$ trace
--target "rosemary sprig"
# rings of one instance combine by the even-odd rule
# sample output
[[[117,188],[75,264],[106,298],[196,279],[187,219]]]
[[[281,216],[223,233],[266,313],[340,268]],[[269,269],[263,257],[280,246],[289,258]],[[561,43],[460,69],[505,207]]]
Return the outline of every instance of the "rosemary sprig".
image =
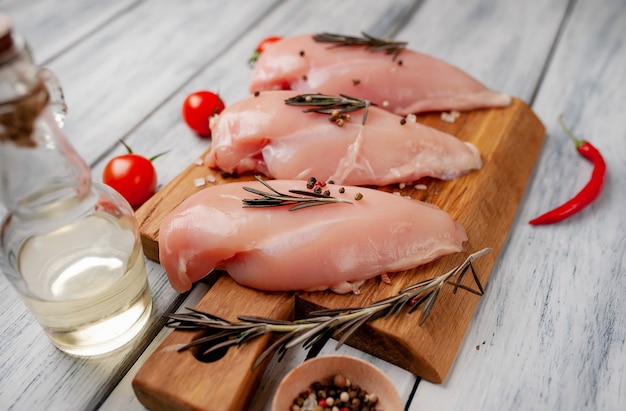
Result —
[[[170,314],[166,326],[180,330],[204,330],[207,334],[180,348],[179,352],[195,347],[199,347],[200,355],[206,356],[218,350],[245,343],[257,337],[270,333],[283,334],[280,338],[264,351],[255,362],[254,368],[273,352],[277,352],[280,360],[288,349],[301,344],[306,350],[315,344],[322,343],[332,337],[339,337],[336,350],[359,328],[366,323],[381,317],[387,318],[397,314],[408,306],[408,313],[412,313],[421,306],[419,325],[421,326],[431,313],[440,291],[445,284],[453,286],[455,290],[462,289],[480,296],[485,293],[472,264],[474,260],[490,252],[492,248],[486,248],[468,256],[465,261],[448,273],[423,281],[400,290],[399,294],[373,303],[364,307],[360,307],[320,310],[310,313],[309,318],[293,321],[286,321],[254,316],[238,315],[238,321],[232,322],[198,310],[190,309],[188,313]],[[459,283],[470,270],[478,290]],[[457,281],[451,281],[455,276]]]
[[[259,198],[247,199],[242,200],[244,208],[252,208],[271,207],[292,205],[288,211],[293,211],[308,207],[336,203],[344,203],[353,204],[348,200],[314,192],[315,191],[295,190],[296,189],[289,190],[289,194],[279,192],[272,187],[259,176],[255,176],[256,180],[261,183],[270,190],[270,192],[264,191],[249,187],[243,187],[243,189],[251,193],[259,196]]]
[[[395,60],[398,56],[406,47],[408,43],[405,41],[395,41],[377,38],[363,32],[361,37],[343,35],[328,33],[314,34],[313,39],[318,42],[333,43],[331,48],[356,46],[365,47],[366,50],[373,52],[378,52],[383,51],[389,55],[393,54],[393,60]]]
[[[338,96],[328,95],[317,93],[312,93],[308,94],[301,94],[285,100],[286,105],[311,107],[302,111],[306,113],[311,112],[326,114],[330,115],[330,121],[336,122],[339,126],[343,125],[344,120],[349,120],[350,118],[348,113],[364,109],[362,124],[365,124],[369,108],[372,103],[367,100],[363,100],[342,94]]]

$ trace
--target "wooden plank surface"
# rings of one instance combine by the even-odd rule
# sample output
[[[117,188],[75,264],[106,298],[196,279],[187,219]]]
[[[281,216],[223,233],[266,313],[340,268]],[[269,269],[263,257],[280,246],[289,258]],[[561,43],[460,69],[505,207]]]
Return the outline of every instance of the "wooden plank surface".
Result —
[[[67,0],[63,1],[37,0],[1,0],[0,7],[2,11],[9,12],[15,27],[19,28],[20,32],[28,35],[28,43],[31,48],[36,62],[40,65],[47,65],[54,59],[106,26],[110,21],[115,19],[140,3],[143,0],[110,0],[106,1],[94,0]]]

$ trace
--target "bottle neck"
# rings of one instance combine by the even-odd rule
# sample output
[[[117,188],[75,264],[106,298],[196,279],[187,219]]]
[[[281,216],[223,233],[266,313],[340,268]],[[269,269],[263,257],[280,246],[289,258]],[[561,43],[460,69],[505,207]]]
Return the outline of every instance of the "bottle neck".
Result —
[[[10,212],[25,217],[36,217],[64,211],[85,196],[89,190],[91,182],[89,167],[68,143],[48,107],[49,96],[45,85],[35,70],[31,70],[31,66],[18,67],[14,65],[23,63],[18,58],[0,64],[0,89],[8,89],[21,90],[13,80],[17,77],[27,80],[20,83],[24,90],[22,95],[8,100],[0,100],[0,198]],[[35,77],[25,77],[29,73]],[[15,71],[21,72],[18,77]],[[32,84],[30,88],[25,87]]]

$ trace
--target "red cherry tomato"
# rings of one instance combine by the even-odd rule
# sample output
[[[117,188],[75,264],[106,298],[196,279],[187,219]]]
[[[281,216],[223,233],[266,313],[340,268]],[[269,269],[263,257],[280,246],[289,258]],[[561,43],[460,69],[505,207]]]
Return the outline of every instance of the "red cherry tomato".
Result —
[[[107,164],[103,172],[103,182],[116,190],[129,202],[132,207],[138,207],[150,198],[155,192],[157,181],[157,175],[154,166],[150,160],[142,156],[133,153],[129,153],[112,158]]]
[[[279,36],[269,36],[264,39],[258,44],[256,49],[254,53],[250,58],[248,62],[250,66],[254,66],[259,57],[265,50],[267,46],[283,39]]]
[[[282,39],[282,37],[278,36],[269,36],[261,41],[258,45],[256,51],[260,53],[261,53],[265,50],[267,46],[278,41]]]
[[[209,137],[211,133],[209,126],[209,121],[211,117],[221,112],[226,107],[218,94],[208,91],[198,91],[187,96],[183,104],[182,111],[182,117],[191,130],[201,137]]]

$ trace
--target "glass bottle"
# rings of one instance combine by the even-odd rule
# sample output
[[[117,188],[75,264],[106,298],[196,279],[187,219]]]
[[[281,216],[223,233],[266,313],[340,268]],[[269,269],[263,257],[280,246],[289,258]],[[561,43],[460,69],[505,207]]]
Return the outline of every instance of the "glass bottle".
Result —
[[[86,356],[100,355],[116,349],[132,340],[147,324],[151,313],[152,303],[137,224],[132,209],[123,197],[107,186],[91,181],[90,169],[65,138],[61,129],[64,112],[55,109],[50,100],[62,95],[45,74],[50,73],[36,67],[29,51],[20,37],[13,34],[8,16],[0,14],[0,198],[7,210],[0,229],[0,267],[51,340],[59,349],[71,355]]]

